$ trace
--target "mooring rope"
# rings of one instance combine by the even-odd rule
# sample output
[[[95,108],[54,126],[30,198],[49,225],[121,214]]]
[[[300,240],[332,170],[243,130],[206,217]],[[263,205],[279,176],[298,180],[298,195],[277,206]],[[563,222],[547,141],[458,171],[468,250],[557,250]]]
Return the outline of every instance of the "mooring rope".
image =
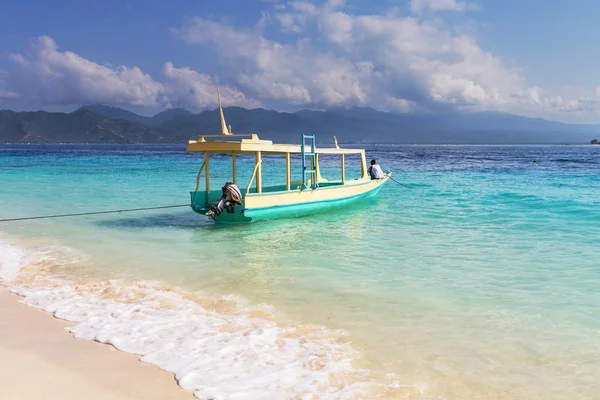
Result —
[[[389,179],[398,184],[402,186],[407,188],[411,189],[413,188],[409,186],[397,181],[393,178],[390,176],[389,175]]]
[[[189,207],[189,204],[182,204],[178,205],[173,205],[163,206],[149,207],[129,209],[111,210],[105,211],[96,211],[79,213],[61,214],[52,215],[36,216],[13,218],[4,219],[0,219],[0,222],[6,222],[19,221],[30,220],[43,219],[56,218],[69,217],[115,213],[130,212],[163,209],[185,207]],[[389,179],[398,184],[409,189],[413,188],[400,182],[399,182],[390,176]]]
[[[25,217],[4,219],[0,219],[0,222],[20,221],[27,220],[68,217],[79,216],[102,214],[117,213],[139,211],[161,209],[173,208],[182,207],[189,207],[189,204],[183,204],[179,205],[175,205],[161,206],[140,208],[128,209],[115,210],[103,211],[98,211],[78,213],[64,214],[51,215],[39,216]]]

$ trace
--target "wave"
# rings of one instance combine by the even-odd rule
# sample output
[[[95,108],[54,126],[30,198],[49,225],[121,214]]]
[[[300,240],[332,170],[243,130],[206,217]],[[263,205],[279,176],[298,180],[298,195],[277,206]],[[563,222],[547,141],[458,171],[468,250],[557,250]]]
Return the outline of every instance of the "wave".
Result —
[[[28,263],[28,254],[24,249],[11,245],[5,242],[0,242],[0,282],[13,280],[17,277],[22,267]]]
[[[11,291],[24,297],[21,303],[53,313],[56,317],[76,323],[69,330],[76,337],[112,345],[119,350],[141,356],[141,360],[174,374],[181,388],[193,391],[198,399],[328,398],[335,399],[375,398],[400,386],[393,376],[387,376],[386,381],[377,381],[366,368],[357,367],[362,353],[346,340],[346,332],[315,325],[301,324],[276,318],[274,309],[268,305],[249,305],[234,296],[217,297],[199,293],[191,293],[155,282],[115,280],[89,280],[89,274],[74,274],[74,268],[86,268],[75,262],[65,263],[69,250],[59,249],[51,256],[48,250],[35,252],[7,243],[0,243],[0,279]]]

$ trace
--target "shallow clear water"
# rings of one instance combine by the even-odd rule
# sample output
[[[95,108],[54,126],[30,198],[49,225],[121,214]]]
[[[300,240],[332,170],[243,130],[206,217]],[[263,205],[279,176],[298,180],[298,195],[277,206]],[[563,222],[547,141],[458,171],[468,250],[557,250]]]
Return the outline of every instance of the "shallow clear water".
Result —
[[[387,388],[382,396],[416,398],[499,398],[593,399],[600,391],[600,259],[597,248],[600,237],[600,146],[373,146],[367,149],[367,158],[374,158],[409,188],[388,182],[375,201],[329,214],[303,218],[262,222],[244,226],[216,226],[187,208],[120,214],[2,223],[0,230],[21,245],[47,243],[77,252],[80,280],[122,278],[130,281],[153,280],[184,289],[219,295],[237,295],[252,304],[266,303],[275,307],[278,315],[292,321],[345,330],[353,348],[362,352],[355,362],[381,378],[392,372],[402,387]],[[201,158],[185,152],[184,146],[5,146],[0,146],[0,218],[188,203]],[[229,160],[220,157],[212,162],[213,186],[219,188],[230,176]],[[285,179],[284,160],[267,160],[263,166],[267,183]],[[325,176],[334,180],[339,173],[335,159],[321,159]],[[241,160],[239,182],[246,182],[251,172],[249,160]],[[356,175],[358,169],[348,169],[347,175]]]

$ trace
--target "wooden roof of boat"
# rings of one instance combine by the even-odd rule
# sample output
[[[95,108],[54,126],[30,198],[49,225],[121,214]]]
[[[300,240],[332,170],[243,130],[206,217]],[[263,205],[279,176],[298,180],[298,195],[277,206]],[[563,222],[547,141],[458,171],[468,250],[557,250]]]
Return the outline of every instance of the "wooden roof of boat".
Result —
[[[262,152],[264,154],[284,154],[288,153],[295,154],[301,154],[301,144],[275,144],[269,140],[260,140],[257,134],[215,134],[213,135],[204,135],[198,136],[197,140],[189,140],[187,147],[187,151],[192,152],[199,152],[220,153],[229,154],[234,153],[238,154]],[[326,148],[316,147],[316,153],[321,154],[360,154],[364,153],[364,149],[342,149],[338,147],[332,148]],[[216,138],[229,139],[240,138],[239,140],[211,140],[207,141],[206,138]],[[309,152],[309,147],[306,148]]]

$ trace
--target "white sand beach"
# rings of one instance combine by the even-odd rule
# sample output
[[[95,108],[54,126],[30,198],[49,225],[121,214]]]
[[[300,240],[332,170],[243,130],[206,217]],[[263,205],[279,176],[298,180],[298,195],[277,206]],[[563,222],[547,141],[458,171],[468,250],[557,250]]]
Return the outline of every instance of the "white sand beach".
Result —
[[[66,400],[93,400],[110,399],[114,400],[193,399],[192,393],[182,390],[177,384],[172,374],[163,371],[153,365],[140,362],[137,356],[117,351],[112,346],[75,338],[64,328],[69,326],[69,322],[58,319],[46,312],[19,304],[20,297],[8,292],[5,287],[0,286],[0,361],[0,398],[4,400],[51,400],[55,399]]]

